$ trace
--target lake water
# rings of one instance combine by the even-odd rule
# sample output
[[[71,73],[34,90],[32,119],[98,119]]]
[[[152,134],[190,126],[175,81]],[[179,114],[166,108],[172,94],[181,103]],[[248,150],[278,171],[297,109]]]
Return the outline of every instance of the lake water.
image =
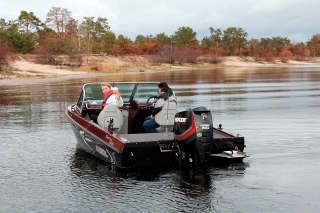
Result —
[[[73,80],[44,84],[9,86],[0,86],[0,206],[1,212],[319,212],[320,204],[320,114],[320,67],[302,67],[260,68],[222,68],[210,70],[198,70],[132,74],[126,73],[115,76]],[[180,110],[194,106],[206,106],[212,110],[214,125],[222,123],[224,128],[245,136],[247,146],[245,151],[252,155],[241,163],[219,165],[209,165],[205,168],[196,170],[179,169],[175,167],[124,171],[120,171],[82,150],[77,146],[75,138],[64,112],[69,104],[76,102],[84,83],[98,81],[168,81],[175,90]]]

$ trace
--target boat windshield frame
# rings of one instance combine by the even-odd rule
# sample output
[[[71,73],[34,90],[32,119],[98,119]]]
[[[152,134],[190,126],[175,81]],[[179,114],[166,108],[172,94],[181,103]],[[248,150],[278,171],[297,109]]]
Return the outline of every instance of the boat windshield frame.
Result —
[[[146,103],[147,99],[152,96],[158,96],[158,90],[157,90],[159,82],[110,82],[111,85],[118,88],[121,94],[124,104],[128,104],[134,100],[140,103]],[[95,82],[93,83],[87,83],[83,85],[82,90],[77,102],[76,106],[77,110],[81,113],[82,112],[83,104],[84,102],[88,103],[92,106],[96,105],[97,106],[102,105],[104,95],[101,89],[101,82]]]

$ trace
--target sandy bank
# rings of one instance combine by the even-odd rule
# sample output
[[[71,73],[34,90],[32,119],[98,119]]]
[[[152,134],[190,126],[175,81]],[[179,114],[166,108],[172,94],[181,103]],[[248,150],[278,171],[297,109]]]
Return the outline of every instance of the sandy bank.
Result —
[[[107,72],[81,71],[71,71],[66,69],[66,67],[47,65],[37,64],[30,61],[26,60],[19,56],[18,59],[12,66],[14,70],[12,75],[0,75],[0,85],[13,85],[43,83],[65,80],[72,79],[87,78],[91,78],[108,75],[116,75],[123,71],[118,71],[111,73]],[[199,68],[228,67],[263,67],[300,66],[320,66],[320,60],[314,62],[302,61],[297,61],[289,60],[284,63],[279,60],[277,60],[270,62],[263,61],[259,62],[255,61],[253,58],[249,57],[229,56],[231,57],[223,57],[220,63],[216,64],[205,63],[199,64],[193,64],[191,65],[187,64],[179,66],[179,65],[168,66],[160,68],[157,66],[153,67],[148,64],[148,70],[143,70],[146,72],[161,72],[171,70],[182,70]],[[110,58],[119,62],[121,60],[114,57],[106,56],[101,60],[108,60]],[[130,73],[141,73],[138,71],[130,71]],[[125,61],[123,62],[127,64],[131,62]],[[134,55],[129,57],[134,58]],[[142,56],[136,56],[140,58]],[[139,70],[138,68],[134,70]]]
[[[229,56],[227,57],[223,57],[221,63],[219,64],[223,66],[240,67],[266,67],[285,66],[304,65],[320,65],[320,60],[314,62],[306,61],[302,61],[288,60],[285,62],[280,61],[282,60],[276,59],[270,62],[266,61],[260,61],[258,62],[254,60],[255,59],[251,57],[237,56]]]

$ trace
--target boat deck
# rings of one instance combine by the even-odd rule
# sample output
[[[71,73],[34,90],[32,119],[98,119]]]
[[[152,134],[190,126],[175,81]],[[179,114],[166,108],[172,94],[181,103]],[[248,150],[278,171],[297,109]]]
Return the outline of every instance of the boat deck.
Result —
[[[173,142],[174,140],[174,136],[173,132],[168,132],[166,133],[153,133],[135,134],[120,134],[122,138],[126,139],[129,142],[137,143],[140,142]]]
[[[173,142],[174,140],[174,133],[172,132],[168,132],[166,133],[151,133],[131,134],[120,134],[121,137],[125,139],[129,142],[135,143],[148,142]],[[229,138],[242,137],[239,135],[236,136],[231,133],[226,132],[221,129],[214,128],[213,131],[213,138],[216,139],[225,139]]]

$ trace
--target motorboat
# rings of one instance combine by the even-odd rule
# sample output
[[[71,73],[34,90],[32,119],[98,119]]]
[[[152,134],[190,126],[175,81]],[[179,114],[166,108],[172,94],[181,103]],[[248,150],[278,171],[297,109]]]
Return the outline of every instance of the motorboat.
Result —
[[[142,167],[158,165],[172,164],[189,165],[197,167],[206,164],[207,160],[214,159],[217,161],[224,159],[242,159],[250,156],[244,152],[245,145],[245,141],[243,136],[231,132],[224,129],[221,124],[217,126],[213,125],[211,111],[204,106],[186,109],[179,112],[177,102],[167,101],[160,112],[156,114],[155,120],[159,125],[155,133],[145,133],[143,123],[146,117],[150,115],[156,101],[157,95],[157,82],[113,82],[111,86],[119,88],[124,105],[120,108],[113,104],[109,104],[102,108],[103,96],[100,82],[84,84],[77,102],[68,106],[65,111],[79,145],[86,151],[100,158],[117,167],[122,168]],[[96,123],[90,119],[90,114],[96,114],[98,118]]]

